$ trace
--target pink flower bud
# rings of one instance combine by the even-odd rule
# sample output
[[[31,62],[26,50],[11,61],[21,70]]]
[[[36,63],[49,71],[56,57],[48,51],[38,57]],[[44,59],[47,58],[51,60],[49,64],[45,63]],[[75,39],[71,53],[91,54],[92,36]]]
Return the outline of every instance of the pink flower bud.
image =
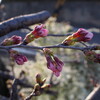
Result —
[[[78,30],[76,33],[73,33],[73,37],[76,38],[77,38],[77,42],[81,41],[86,42],[90,41],[93,37],[93,33],[90,32],[85,29],[81,28],[79,29]]]
[[[35,38],[44,37],[48,35],[48,30],[46,29],[44,29],[44,25],[42,24],[37,26],[36,26],[34,30],[33,32],[32,30],[32,34],[33,34]]]
[[[22,37],[14,35],[14,36],[11,37],[12,40],[14,44],[18,44],[21,43],[22,39]]]
[[[52,70],[54,74],[58,77],[60,74],[60,73],[62,70],[64,63],[55,56],[54,56],[52,51],[50,49],[46,48],[43,49],[47,62],[47,68],[51,70],[51,72]]]
[[[63,44],[69,46],[67,45],[72,45],[76,43],[74,42],[80,42],[81,41],[86,42],[90,41],[93,37],[93,33],[90,32],[82,28],[81,28],[79,29],[78,30],[78,31],[67,37],[62,43]]]
[[[36,77],[36,81],[39,85],[40,84],[42,83],[42,79],[40,74],[37,74]]]
[[[37,25],[33,31],[26,35],[25,39],[24,40],[24,44],[27,44],[31,42],[35,39],[39,38],[40,37],[44,37],[48,35],[48,30],[46,29],[44,29],[44,25],[42,23],[41,25]]]
[[[15,36],[13,36],[10,38],[5,39],[1,44],[1,45],[6,46],[13,45],[21,43],[22,39],[22,37],[14,35]]]
[[[59,57],[54,56],[54,60],[59,64],[57,65],[63,66],[65,64],[60,60],[57,58]]]
[[[23,61],[25,62],[29,61],[28,60],[26,56],[22,56]]]
[[[19,65],[23,65],[24,63],[23,59],[19,58],[15,58],[16,63]]]
[[[25,61],[26,63],[28,61],[27,57],[23,55],[18,53],[18,52],[14,50],[10,50],[10,55],[15,61],[18,65],[23,65]]]
[[[68,46],[70,45],[74,45],[76,41],[75,37],[74,39],[72,35],[69,36],[61,43]]]

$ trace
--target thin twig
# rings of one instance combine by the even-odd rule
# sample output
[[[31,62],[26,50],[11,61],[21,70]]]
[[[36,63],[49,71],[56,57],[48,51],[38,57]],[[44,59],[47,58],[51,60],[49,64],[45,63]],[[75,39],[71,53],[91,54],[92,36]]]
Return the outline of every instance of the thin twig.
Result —
[[[35,92],[33,92],[23,100],[30,100],[33,96],[37,96],[33,93]]]
[[[63,37],[71,35],[71,33],[66,33],[68,34],[48,34],[47,36],[59,37]]]
[[[49,82],[51,86],[53,83],[53,78],[54,74],[52,72],[51,74]]]
[[[88,45],[83,42],[79,42],[86,47],[88,47]]]
[[[97,47],[95,46],[82,47],[78,47],[72,46],[67,46],[60,44],[48,46],[32,46],[19,44],[19,45],[5,46],[0,46],[0,49],[3,49],[8,50],[14,48],[25,48],[34,49],[38,49],[43,50],[43,48],[64,48],[71,49],[84,51],[85,50],[97,50],[95,48]]]
[[[17,79],[14,79],[14,84],[13,82],[12,89],[11,100],[19,100],[18,97],[18,93],[17,86],[18,84]]]

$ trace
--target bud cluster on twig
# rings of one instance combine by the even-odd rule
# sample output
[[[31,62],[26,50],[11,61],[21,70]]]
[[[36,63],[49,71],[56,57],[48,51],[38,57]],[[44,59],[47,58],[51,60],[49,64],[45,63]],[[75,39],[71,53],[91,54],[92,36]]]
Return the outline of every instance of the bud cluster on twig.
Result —
[[[25,98],[25,100],[29,100],[34,96],[38,96],[42,94],[44,92],[50,88],[50,84],[45,84],[46,80],[46,78],[42,79],[40,74],[37,74],[36,77],[36,85],[35,83],[34,88],[32,92],[29,96]]]

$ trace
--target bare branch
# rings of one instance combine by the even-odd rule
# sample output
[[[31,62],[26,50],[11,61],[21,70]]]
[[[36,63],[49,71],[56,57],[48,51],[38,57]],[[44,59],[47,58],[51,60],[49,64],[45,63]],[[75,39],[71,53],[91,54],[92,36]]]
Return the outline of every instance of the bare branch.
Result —
[[[18,93],[17,86],[18,84],[17,79],[14,79],[14,84],[13,82],[12,89],[11,100],[19,100],[18,97]]]
[[[71,35],[71,33],[66,33],[68,34],[48,34],[48,36],[59,37],[63,37]]]
[[[53,78],[54,74],[52,72],[51,74],[49,82],[51,86],[53,83]]]
[[[79,42],[86,47],[88,47],[88,45],[83,42]]]
[[[0,37],[5,35],[8,34],[8,33],[13,31],[16,30],[23,28],[27,26],[42,22],[43,22],[48,18],[50,17],[50,13],[47,11],[43,11],[41,12],[40,12],[33,14],[24,15],[16,17],[10,19],[0,23]]]
[[[32,97],[37,95],[34,94],[34,90],[29,96],[24,99],[25,100],[31,100]]]
[[[82,47],[68,46],[66,46],[62,44],[53,45],[49,46],[32,46],[19,44],[19,45],[5,46],[0,46],[0,49],[3,49],[8,50],[12,48],[25,48],[34,49],[38,49],[43,50],[43,48],[64,48],[71,49],[84,51],[85,50],[96,50],[96,46],[94,46]]]
[[[95,87],[93,91],[89,94],[85,100],[100,100],[100,86],[96,86],[98,87]]]

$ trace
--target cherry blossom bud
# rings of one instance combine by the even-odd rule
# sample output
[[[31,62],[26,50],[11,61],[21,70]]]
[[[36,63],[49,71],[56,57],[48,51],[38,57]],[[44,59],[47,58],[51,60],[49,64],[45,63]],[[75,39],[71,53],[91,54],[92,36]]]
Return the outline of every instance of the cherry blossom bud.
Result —
[[[53,70],[54,75],[58,77],[59,75],[60,77],[60,72],[61,72],[64,65],[64,63],[55,56],[54,56],[52,51],[50,49],[46,48],[44,48],[43,51],[45,55],[47,62],[47,68],[51,70],[52,72]]]
[[[15,36],[13,36],[10,38],[5,39],[1,44],[1,45],[6,46],[13,45],[21,43],[22,39],[22,37],[14,35]]]
[[[16,57],[15,56],[15,60],[18,65],[23,65],[24,63],[23,59]]]
[[[27,57],[23,55],[18,53],[18,52],[14,50],[10,50],[10,55],[13,59],[18,65],[23,65],[25,61],[26,63],[28,61]]]
[[[44,84],[46,80],[45,78],[43,79],[41,79],[41,75],[39,74],[37,74],[36,77],[36,82],[38,82],[34,85],[34,89],[33,92],[35,95],[36,96],[40,95],[40,94],[49,88],[51,86],[48,84]]]
[[[39,84],[41,84],[42,81],[41,76],[42,75],[38,74],[36,76],[36,82]]]
[[[73,45],[77,42],[82,42],[80,41],[86,42],[90,41],[93,37],[93,33],[90,32],[85,29],[81,28],[79,29],[78,30],[78,31],[67,37],[62,43],[63,44],[68,46],[69,45]]]
[[[10,38],[13,40],[14,44],[17,44],[21,43],[22,39],[22,37],[21,36],[17,36],[15,35]]]
[[[54,57],[55,62],[59,65],[57,68],[59,71],[62,71],[62,66],[64,66],[64,63],[55,56]]]
[[[25,63],[26,62],[28,61],[27,57],[22,55],[21,57]]]
[[[39,38],[40,37],[44,37],[48,35],[48,30],[46,29],[44,29],[44,25],[42,23],[41,25],[37,25],[33,31],[26,35],[25,39],[24,40],[24,44],[27,44],[31,42],[35,39]]]
[[[48,32],[48,30],[46,29],[44,29],[44,25],[42,24],[37,26],[36,26],[34,31],[32,33],[35,37],[36,38],[43,37],[47,36]]]
[[[76,39],[72,37],[74,36],[71,36],[73,35],[69,36],[61,43],[68,46],[70,45],[74,45],[76,41]]]
[[[42,78],[41,86],[44,85],[45,81],[46,83],[46,78],[44,78],[43,80]]]
[[[90,32],[85,29],[81,28],[79,29],[78,30],[76,33],[73,33],[73,37],[77,38],[78,43],[80,41],[86,42],[90,41],[93,37],[93,33]]]

